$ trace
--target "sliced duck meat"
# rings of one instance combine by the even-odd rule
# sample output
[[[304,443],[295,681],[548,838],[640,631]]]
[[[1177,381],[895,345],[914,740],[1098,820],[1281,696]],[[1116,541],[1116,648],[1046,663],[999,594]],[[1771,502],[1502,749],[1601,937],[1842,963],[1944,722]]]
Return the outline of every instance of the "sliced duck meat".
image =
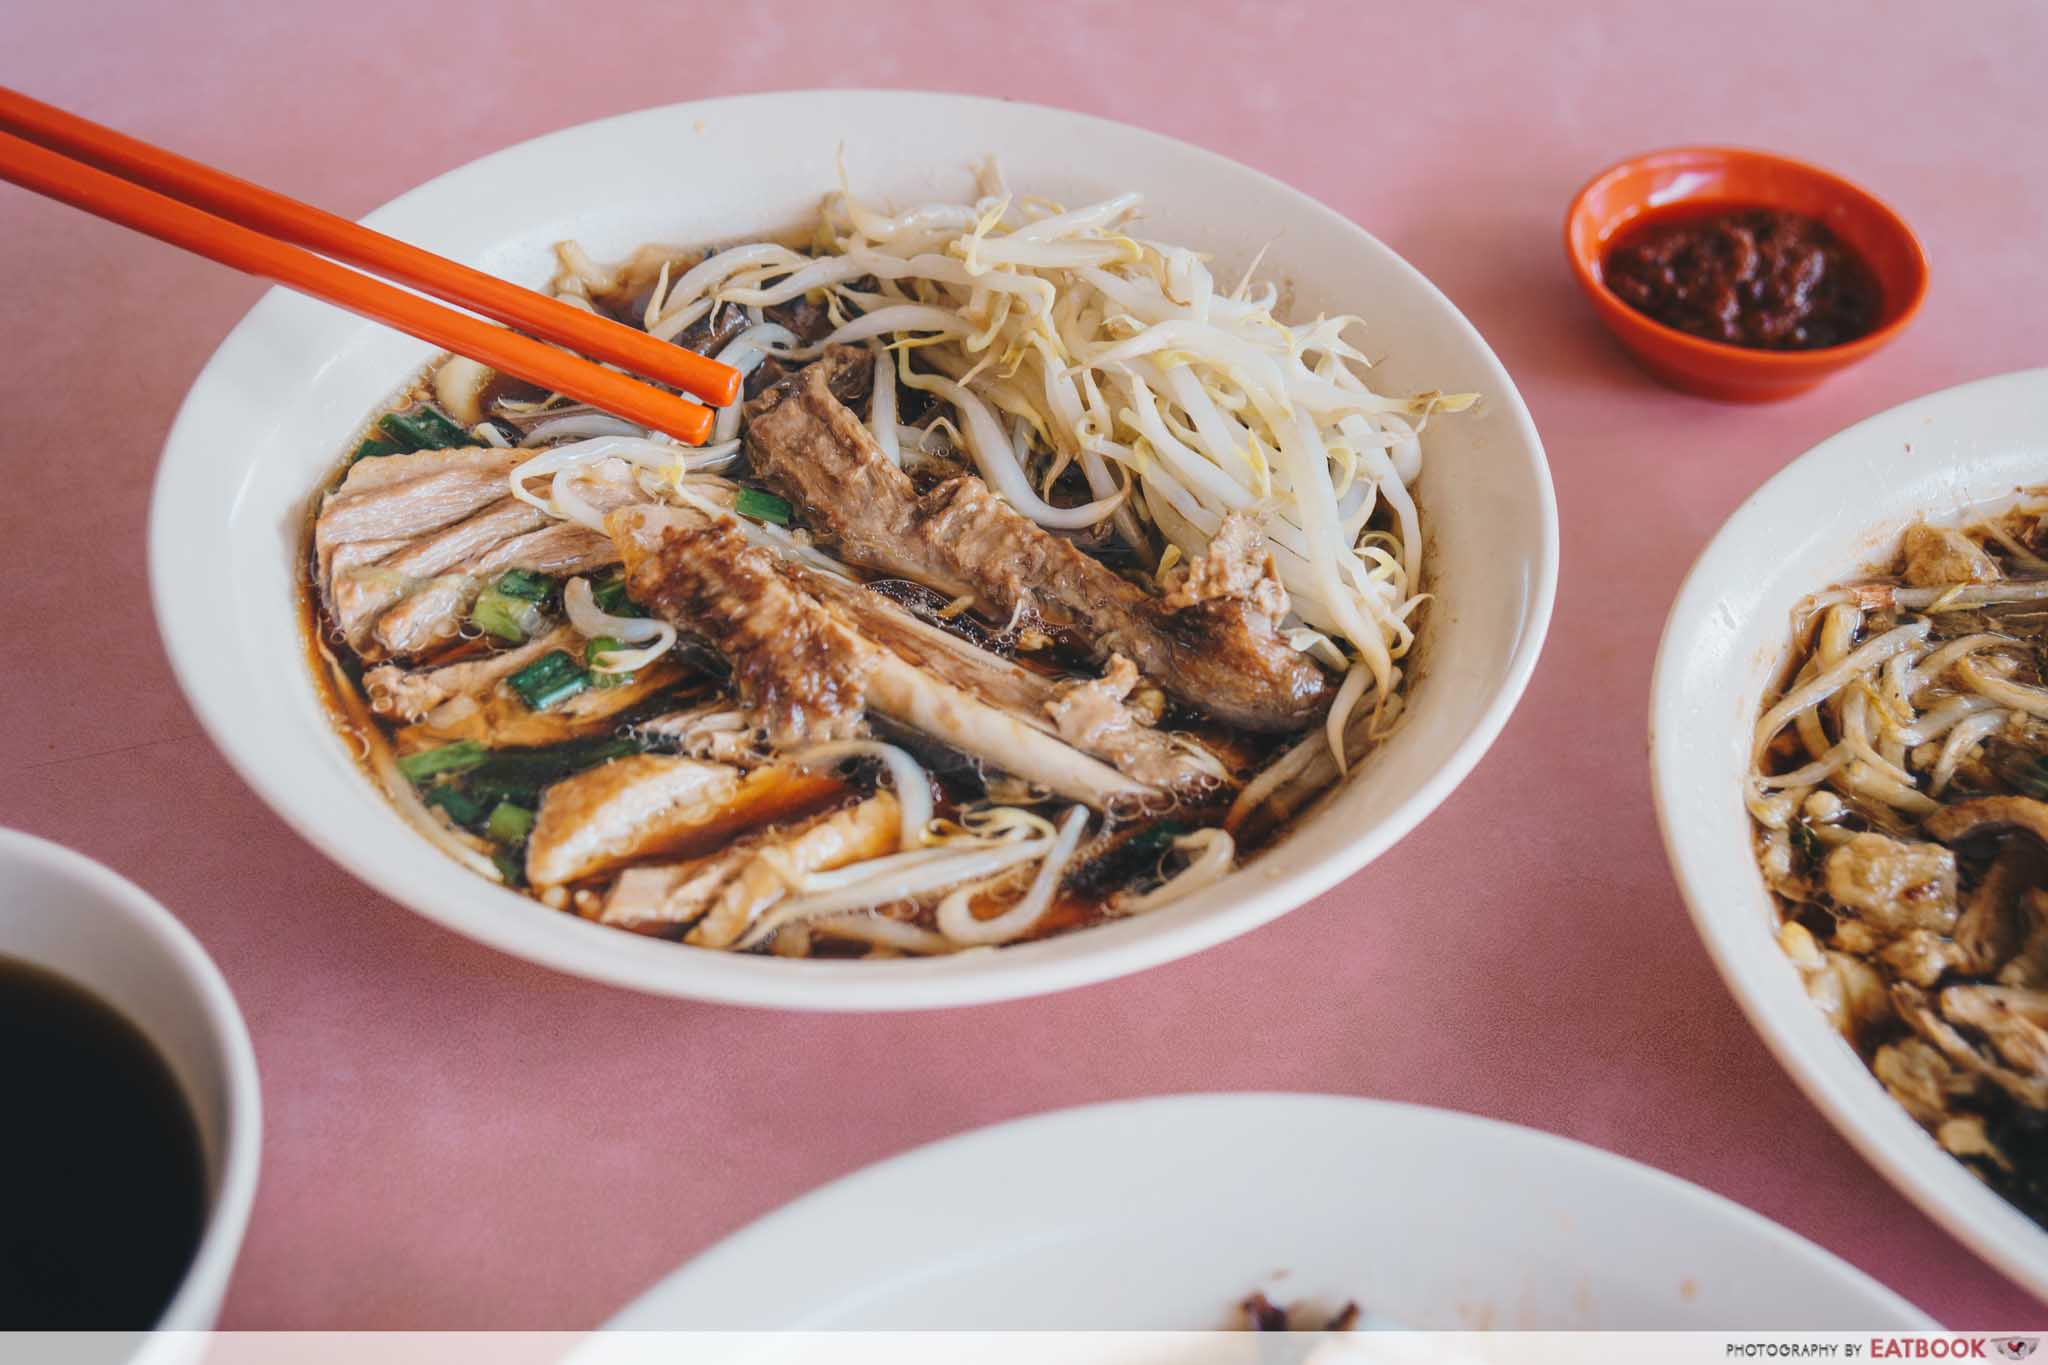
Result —
[[[372,558],[361,558],[344,565],[337,560],[329,579],[329,602],[332,618],[352,645],[360,649],[375,629],[377,617],[415,591],[445,575],[460,576],[459,567],[513,537],[549,525],[548,514],[508,495],[461,521],[417,540],[371,542],[389,547]]]
[[[845,738],[860,730],[873,652],[838,617],[783,579],[770,552],[752,546],[735,521],[646,509],[617,514],[629,520],[613,534],[628,556],[628,590],[632,599],[683,629],[703,637],[732,663],[738,695],[762,720],[772,743],[785,745],[810,739]]]
[[[1232,783],[1229,771],[1215,756],[1193,740],[1154,729],[1127,702],[1140,680],[1137,667],[1121,654],[1112,654],[1103,678],[1053,684],[1041,705],[1060,736],[1078,749],[1106,758],[1130,777],[1198,798],[1213,795]]]
[[[598,914],[599,921],[647,932],[677,931],[692,925],[688,941],[707,946],[730,946],[759,915],[791,892],[791,880],[893,852],[900,831],[898,806],[892,794],[880,792],[854,805],[813,816],[692,861],[629,868],[615,881]]]
[[[2017,840],[1998,852],[1964,902],[1954,933],[1954,941],[1963,959],[1963,968],[1972,974],[1989,975],[2017,956],[2027,939],[2031,918],[2024,909],[2023,893],[2030,887],[2048,884],[2048,863],[2044,863],[2041,850]]]
[[[2048,1079],[2048,994],[2030,989],[1992,985],[1956,985],[1940,992],[1941,1013],[1953,1023],[1983,1035],[2006,1065],[2032,1076]]]
[[[454,571],[413,585],[404,597],[378,617],[369,637],[372,648],[358,652],[396,657],[414,654],[455,637],[482,590],[506,571],[516,569],[556,578],[592,572],[618,563],[618,556],[608,537],[573,522],[555,522],[499,543]]]
[[[838,868],[895,851],[900,833],[899,806],[893,794],[878,792],[866,800],[770,841],[746,860],[722,886],[684,940],[699,946],[723,948],[733,946],[762,913],[791,893],[790,878]]]
[[[970,596],[997,618],[1032,615],[1055,627],[1074,627],[1102,653],[1122,652],[1179,700],[1230,723],[1267,733],[1293,731],[1313,722],[1327,707],[1332,690],[1322,668],[1285,642],[1261,606],[1239,597],[1208,598],[1176,610],[1023,516],[971,475],[950,479],[920,497],[908,477],[884,456],[857,415],[836,395],[869,366],[865,352],[831,347],[823,360],[765,392],[748,405],[747,446],[754,468],[804,507],[812,525],[835,541],[843,559],[917,581],[953,597]]]
[[[1979,1088],[1977,1076],[1957,1070],[1937,1049],[1919,1037],[1912,1036],[1881,1046],[1872,1060],[1872,1070],[1887,1089],[1918,1122],[1931,1127],[1949,1118],[1954,1101],[1972,1096]]]
[[[637,855],[653,840],[677,828],[703,825],[732,800],[741,775],[733,768],[680,758],[642,754],[625,756],[554,784],[544,794],[528,845],[527,876],[535,886],[558,885]]]
[[[522,452],[486,446],[389,455],[357,461],[334,491],[322,503],[315,531],[316,552],[323,555],[339,544],[366,540],[414,538],[461,520],[505,496],[509,472],[526,456]]]
[[[1193,798],[1204,798],[1232,782],[1229,768],[1196,739],[1152,727],[1157,715],[1147,716],[1125,704],[1139,678],[1134,666],[1123,660],[1129,678],[1115,672],[1121,656],[1112,655],[1110,671],[1116,679],[1061,685],[917,618],[893,601],[850,582],[798,569],[797,577],[821,599],[844,610],[864,635],[907,661],[1041,729],[1049,731],[1083,752],[1107,761],[1128,777]],[[1098,706],[1086,717],[1074,700],[1101,693],[1105,687],[1114,695],[1113,706]]]
[[[530,452],[478,448],[422,452],[360,460],[324,503],[315,522],[316,569],[329,615],[352,648],[370,662],[416,654],[454,638],[483,587],[510,569],[555,576],[587,572],[618,562],[609,537],[575,523],[560,521],[509,493],[509,474]],[[625,505],[643,497],[635,484],[585,476],[577,485],[580,494],[602,511]]]
[[[845,790],[839,781],[779,764],[744,774],[730,766],[665,755],[635,753],[561,780],[545,790],[528,844],[526,873],[535,887],[557,886],[647,858],[707,848],[737,831],[762,822],[788,818],[819,806]]]
[[[1891,995],[1898,1017],[1957,1069],[1993,1083],[2028,1109],[2048,1109],[2048,1074],[2030,1069],[2022,1070],[2005,1064],[1999,1058],[2007,1048],[2026,1058],[2035,1055],[2038,1028],[2018,1012],[2005,1010],[1978,994],[1954,995],[1956,988],[1941,993],[1939,1010],[1927,993],[1911,985],[1902,983],[1892,986]],[[1992,1031],[1987,1033],[1999,1055],[1987,1054],[1957,1027],[1958,1022],[1974,1029],[1987,1024]],[[1972,992],[1994,989],[1974,986]]]
[[[864,637],[842,611],[823,602],[780,572],[775,556],[749,544],[734,518],[682,508],[639,506],[616,512],[607,521],[626,561],[630,596],[681,630],[702,637],[730,660],[738,695],[761,719],[775,743],[858,732],[869,709],[1016,776],[1100,809],[1157,802],[1165,793],[1130,777]]]

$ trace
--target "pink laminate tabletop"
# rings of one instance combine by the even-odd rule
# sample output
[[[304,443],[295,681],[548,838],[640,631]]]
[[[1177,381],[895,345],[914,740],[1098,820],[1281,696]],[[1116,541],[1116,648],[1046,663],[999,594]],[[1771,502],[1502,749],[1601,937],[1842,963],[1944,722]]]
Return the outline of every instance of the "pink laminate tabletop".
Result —
[[[1457,795],[1387,857],[1314,903],[1240,940],[1134,978],[1022,1004],[900,1016],[803,1016],[655,1000],[549,973],[457,939],[374,894],[303,845],[229,773],[176,692],[153,628],[144,569],[145,510],[157,450],[185,387],[260,286],[52,204],[0,186],[0,328],[5,356],[0,819],[100,858],[162,898],[215,954],[250,1019],[265,1084],[265,1160],[254,1219],[223,1318],[227,1327],[587,1327],[718,1238],[817,1184],[929,1139],[1053,1107],[1167,1091],[1274,1088],[1376,1095],[1473,1111],[1578,1137],[1703,1183],[1832,1248],[1954,1327],[2048,1326],[2048,1314],[1895,1195],[1801,1097],[1744,1023],[1695,936],[1665,863],[1650,803],[1643,738],[1650,665],[1666,608],[1688,564],[1728,511],[1787,459],[1851,421],[1931,389],[2048,360],[2048,146],[2041,101],[2048,9],[2034,3],[1629,5],[1135,4],[557,4],[366,0],[324,6],[19,0],[0,8],[0,81],[351,216],[502,144],[614,112],[702,96],[817,85],[930,86],[1062,104],[1191,140],[1281,177],[1355,219],[1417,264],[1476,322],[1518,381],[1549,447],[1563,520],[1563,577],[1546,657],[1506,734]],[[1630,368],[1573,288],[1558,245],[1565,203],[1591,172],[1632,151],[1700,140],[1760,145],[1831,166],[1887,196],[1924,235],[1935,269],[1926,311],[1896,346],[1809,396],[1773,407],[1724,407],[1671,394]]]

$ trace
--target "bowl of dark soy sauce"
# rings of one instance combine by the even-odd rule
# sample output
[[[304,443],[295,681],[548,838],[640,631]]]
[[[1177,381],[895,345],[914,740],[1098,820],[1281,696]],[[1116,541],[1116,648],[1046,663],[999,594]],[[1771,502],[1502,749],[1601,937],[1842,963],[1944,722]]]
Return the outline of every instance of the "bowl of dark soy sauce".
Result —
[[[186,1346],[175,1334],[212,1327],[246,1224],[255,1186],[261,1128],[256,1072],[247,1030],[219,972],[189,931],[147,894],[102,866],[48,842],[0,829],[0,1096],[0,1331],[98,1331],[92,1359],[139,1361],[174,1357]]]

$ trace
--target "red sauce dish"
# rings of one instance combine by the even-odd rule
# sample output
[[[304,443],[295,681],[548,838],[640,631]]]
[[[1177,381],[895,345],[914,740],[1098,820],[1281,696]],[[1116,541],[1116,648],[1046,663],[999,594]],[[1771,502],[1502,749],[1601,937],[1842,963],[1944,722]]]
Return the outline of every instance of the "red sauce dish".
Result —
[[[1891,342],[1917,314],[1927,288],[1928,266],[1924,249],[1907,224],[1883,202],[1849,181],[1797,160],[1743,148],[1695,147],[1661,150],[1626,160],[1597,174],[1575,197],[1565,220],[1565,250],[1574,274],[1604,324],[1646,370],[1678,390],[1729,401],[1769,401],[1797,395]],[[1627,302],[1604,279],[1620,247],[1633,278],[1615,281],[1642,305],[1658,296],[1640,250],[1660,229],[1697,230],[1694,240],[1673,244],[1665,257],[1699,272],[1701,259],[1725,261],[1729,250],[1746,251],[1768,231],[1812,255],[1811,270],[1826,271],[1812,327],[1791,324],[1784,311],[1805,302],[1810,275],[1802,275],[1797,289],[1786,289],[1785,277],[1798,269],[1774,257],[1745,289],[1769,295],[1754,315],[1728,321],[1726,334],[1769,339],[1741,345],[1669,326]],[[1694,308],[1687,325],[1710,331]],[[1707,278],[1692,284],[1721,288],[1727,281]],[[1841,304],[1838,283],[1854,298],[1851,305]],[[1663,315],[1676,318],[1686,310],[1665,306]],[[1834,344],[1811,344],[1839,334],[1848,336]],[[1838,310],[1851,310],[1846,328]]]

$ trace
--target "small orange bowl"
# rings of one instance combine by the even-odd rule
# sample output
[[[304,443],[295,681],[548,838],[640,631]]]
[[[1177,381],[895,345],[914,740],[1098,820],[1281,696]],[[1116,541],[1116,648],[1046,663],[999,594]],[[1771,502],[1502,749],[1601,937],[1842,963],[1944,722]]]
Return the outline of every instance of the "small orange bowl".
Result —
[[[1928,263],[1921,243],[1902,219],[1879,199],[1845,179],[1797,160],[1740,148],[1692,147],[1658,151],[1623,161],[1593,177],[1574,198],[1565,221],[1565,247],[1574,275],[1610,331],[1646,370],[1677,389],[1716,399],[1753,402],[1790,398],[1875,352],[1896,337],[1917,313],[1927,289]],[[1879,322],[1871,332],[1841,345],[1798,351],[1756,349],[1703,339],[1667,326],[1630,307],[1603,284],[1603,260],[1615,237],[1646,213],[1679,205],[1757,207],[1801,214],[1821,222],[1872,272],[1880,293]]]

